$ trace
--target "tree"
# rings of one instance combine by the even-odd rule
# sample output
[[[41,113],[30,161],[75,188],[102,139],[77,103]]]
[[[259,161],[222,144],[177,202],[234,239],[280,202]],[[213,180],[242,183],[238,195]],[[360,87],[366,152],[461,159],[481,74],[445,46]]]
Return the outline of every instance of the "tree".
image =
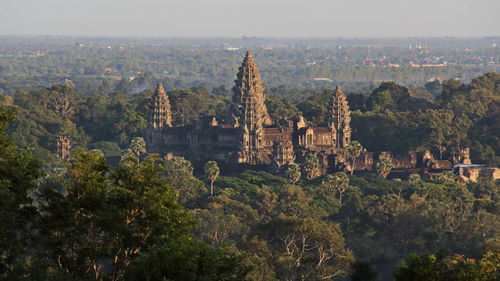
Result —
[[[64,85],[59,84],[51,85],[50,92],[51,96],[50,97],[50,104],[52,109],[62,118],[67,118],[75,111],[76,95],[75,91],[71,87]]]
[[[425,89],[435,97],[439,97],[441,94],[443,90],[443,87],[439,79],[435,79],[431,81],[430,81],[425,84]]]
[[[384,178],[386,178],[394,166],[392,160],[392,159],[386,157],[381,157],[378,162],[377,160],[376,166],[376,170],[379,175]]]
[[[42,207],[40,235],[37,245],[41,253],[46,256],[46,263],[62,272],[66,272],[73,277],[100,278],[103,270],[102,259],[107,257],[106,255],[109,245],[106,241],[106,233],[104,229],[103,218],[107,218],[106,210],[109,206],[106,201],[106,196],[110,182],[108,177],[109,167],[103,154],[99,151],[88,151],[80,149],[75,151],[72,159],[67,165],[67,176],[47,183],[43,188],[40,196],[42,202],[46,202]]]
[[[0,279],[5,280],[14,279],[18,273],[15,272],[17,266],[23,264],[23,259],[27,257],[27,252],[29,250],[29,235],[25,234],[32,232],[31,228],[37,217],[36,209],[31,205],[32,200],[29,194],[33,192],[38,185],[38,181],[42,174],[41,163],[26,151],[19,148],[14,144],[13,140],[8,137],[6,130],[8,123],[15,118],[15,112],[12,110],[5,110],[0,106]]]
[[[124,158],[110,176],[112,180],[112,187],[109,191],[109,197],[107,205],[108,209],[105,222],[107,227],[111,250],[110,258],[112,262],[112,280],[123,280],[126,276],[130,266],[134,259],[154,245],[163,245],[171,241],[185,236],[193,227],[193,219],[177,201],[177,195],[170,184],[166,183],[161,177],[163,168],[156,157],[152,156],[139,163],[135,158]]]
[[[256,230],[255,235],[266,242],[271,252],[278,279],[283,280],[331,280],[332,278],[346,275],[353,260],[353,256],[351,252],[345,248],[344,241],[341,230],[338,225],[320,221],[310,218],[303,219],[295,217],[280,216],[260,225]]]
[[[450,255],[442,250],[432,254],[420,256],[415,255],[411,255],[407,258],[406,263],[398,268],[394,275],[394,281],[412,281],[414,280],[429,281],[494,281],[498,280],[498,271],[500,267],[500,253],[486,252],[480,261],[468,258],[462,255]]]
[[[442,159],[442,155],[448,148],[452,148],[456,150],[460,149],[462,144],[467,138],[469,129],[472,125],[472,122],[463,114],[457,115],[450,110],[425,110],[426,125],[426,129],[431,132],[427,139],[428,143],[438,149],[440,154],[440,159]]]
[[[311,153],[307,154],[304,160],[304,169],[306,173],[306,178],[311,179],[318,177],[320,173],[320,164],[316,153]]]
[[[339,200],[342,205],[342,198],[344,193],[348,187],[349,185],[349,178],[345,173],[341,172],[336,172],[338,173],[332,174],[334,175],[328,174],[323,181],[322,185],[328,189],[329,193],[334,194],[338,192],[339,196]]]
[[[207,188],[205,183],[194,176],[193,171],[194,169],[190,161],[187,160],[182,157],[177,157],[175,156],[170,159],[165,159],[163,167],[164,171],[162,177],[167,183],[171,184],[177,193],[179,202],[184,206],[190,208],[194,208],[203,204],[203,202],[199,199],[203,197],[210,191]]]
[[[188,237],[182,237],[166,244],[150,247],[147,253],[138,258],[131,268],[128,280],[132,281],[151,280],[172,280],[195,281],[203,280],[206,281],[236,281],[245,280],[249,270],[248,266],[243,265],[243,260],[241,256],[235,255],[223,248],[218,248],[211,246],[207,243]]]
[[[300,180],[301,176],[301,172],[300,167],[299,165],[295,163],[290,163],[287,169],[287,176],[290,183],[294,184],[298,182]]]
[[[172,187],[161,180],[160,176],[163,169],[155,157],[140,162],[132,155],[125,155],[115,170],[110,171],[103,154],[98,151],[79,150],[75,151],[75,156],[68,165],[68,176],[62,179],[60,186],[52,184],[46,186],[41,195],[41,202],[45,202],[42,207],[41,228],[37,248],[49,272],[53,269],[68,273],[72,278],[84,278],[115,281],[124,280],[134,259],[153,245],[162,245],[171,240],[187,235],[193,225],[193,220],[176,201],[176,195]]]
[[[377,279],[377,274],[371,267],[369,263],[356,262],[351,266],[352,270],[352,272],[350,276],[350,280],[353,281],[376,281]]]
[[[201,115],[207,112],[210,102],[205,95],[197,94],[190,90],[177,90],[169,92],[169,97],[171,98],[172,106],[173,119],[175,124],[184,125],[190,124],[195,120],[199,119]]]
[[[131,150],[138,159],[140,159],[141,154],[145,153],[147,152],[146,148],[146,144],[145,140],[141,137],[134,137],[132,140],[130,147]]]
[[[360,156],[364,149],[361,144],[357,141],[352,141],[346,150],[349,158],[350,158],[352,162],[351,169],[351,175],[353,175],[355,168],[355,164],[356,158]]]
[[[217,162],[213,161],[208,161],[205,166],[204,169],[205,177],[210,180],[211,183],[210,188],[210,194],[213,195],[213,186],[214,182],[217,178],[219,176],[220,170],[217,164]]]

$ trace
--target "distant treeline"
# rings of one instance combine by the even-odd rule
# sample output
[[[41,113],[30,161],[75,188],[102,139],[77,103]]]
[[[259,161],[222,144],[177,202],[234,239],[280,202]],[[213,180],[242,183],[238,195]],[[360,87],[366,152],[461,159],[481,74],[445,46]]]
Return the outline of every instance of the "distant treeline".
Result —
[[[227,38],[205,40],[187,39],[133,39],[85,38],[4,37],[0,42],[0,94],[13,95],[17,89],[48,87],[52,84],[70,82],[80,94],[89,95],[99,93],[98,85],[104,81],[114,87],[121,83],[120,79],[142,79],[145,75],[170,80],[171,89],[202,87],[209,89],[222,85],[231,87],[238,66],[246,50],[253,51],[266,85],[269,89],[283,87],[297,90],[331,88],[338,84],[352,91],[373,86],[383,81],[395,81],[409,87],[419,87],[434,77],[444,80],[456,77],[468,83],[472,78],[487,72],[497,71],[500,60],[497,47],[492,46],[497,38],[469,39],[444,38],[440,39],[417,38],[395,40],[341,39],[323,39],[297,40],[254,38],[233,39]]]

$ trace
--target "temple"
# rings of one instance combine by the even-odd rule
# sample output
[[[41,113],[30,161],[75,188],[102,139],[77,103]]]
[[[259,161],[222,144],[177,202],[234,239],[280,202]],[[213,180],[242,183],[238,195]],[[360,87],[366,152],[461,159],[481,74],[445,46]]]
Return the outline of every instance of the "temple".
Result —
[[[456,163],[470,163],[468,150],[462,151],[451,160],[437,160],[428,152],[416,152],[410,151],[407,155],[396,157],[389,152],[363,152],[354,160],[350,159],[346,149],[351,143],[350,111],[346,97],[342,89],[338,85],[329,98],[326,122],[323,126],[313,126],[301,117],[294,119],[284,119],[272,124],[265,102],[264,86],[257,66],[251,53],[247,52],[242,64],[239,68],[233,89],[232,103],[226,120],[217,120],[217,118],[208,116],[188,125],[174,126],[172,120],[172,110],[168,96],[161,83],[157,85],[152,99],[147,137],[148,151],[162,155],[179,156],[185,157],[195,163],[203,163],[209,160],[215,160],[223,167],[235,169],[252,166],[257,167],[268,167],[276,171],[282,171],[291,163],[302,163],[307,154],[316,153],[320,164],[322,174],[341,170],[350,171],[354,166],[356,171],[373,171],[376,161],[382,157],[391,159],[395,170],[410,173],[422,173],[422,171],[436,171],[451,170]]]
[[[157,85],[152,99],[147,141],[149,151],[165,155],[170,153],[177,156],[182,156],[194,161],[215,160],[219,162],[231,164],[272,165],[278,168],[297,161],[299,162],[309,153],[316,152],[326,165],[328,156],[337,153],[343,148],[349,145],[351,137],[350,114],[346,98],[341,88],[337,87],[330,98],[327,122],[323,127],[315,127],[310,125],[302,117],[295,120],[285,119],[273,124],[266,107],[263,82],[258,68],[251,53],[247,52],[242,64],[239,68],[233,89],[232,105],[226,121],[218,120],[214,117],[203,118],[190,125],[182,126],[172,126],[172,111],[168,96],[161,83]]]

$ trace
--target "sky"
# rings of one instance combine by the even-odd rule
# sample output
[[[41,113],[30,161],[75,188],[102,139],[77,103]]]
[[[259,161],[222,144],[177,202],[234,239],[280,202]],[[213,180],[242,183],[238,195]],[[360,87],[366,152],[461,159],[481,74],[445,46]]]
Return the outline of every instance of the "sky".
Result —
[[[246,36],[269,37],[439,37],[445,36],[468,37],[500,36],[500,0],[303,0],[110,0],[0,0],[0,35],[46,35],[101,36],[180,37],[239,37]]]

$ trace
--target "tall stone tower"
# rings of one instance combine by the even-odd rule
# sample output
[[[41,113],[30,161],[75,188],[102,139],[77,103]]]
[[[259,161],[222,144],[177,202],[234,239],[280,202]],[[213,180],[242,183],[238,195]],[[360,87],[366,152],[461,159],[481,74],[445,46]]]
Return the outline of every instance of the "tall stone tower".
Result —
[[[162,84],[158,83],[155,90],[152,98],[152,102],[150,108],[150,115],[149,126],[147,134],[148,144],[150,146],[150,150],[156,152],[161,152],[161,147],[164,142],[163,139],[164,132],[166,127],[172,127],[172,116],[170,103],[166,92]]]
[[[259,162],[258,155],[258,151],[263,145],[263,129],[265,125],[271,125],[271,120],[266,107],[263,83],[257,66],[251,53],[248,50],[242,64],[239,68],[233,89],[233,106],[231,118],[234,120],[235,126],[241,126],[244,131],[242,142],[242,151],[239,157],[239,162],[255,164]]]
[[[350,144],[351,138],[350,113],[347,100],[345,95],[341,88],[337,86],[334,91],[330,99],[328,107],[328,126],[330,127],[332,136],[332,143],[334,148],[345,148]]]

